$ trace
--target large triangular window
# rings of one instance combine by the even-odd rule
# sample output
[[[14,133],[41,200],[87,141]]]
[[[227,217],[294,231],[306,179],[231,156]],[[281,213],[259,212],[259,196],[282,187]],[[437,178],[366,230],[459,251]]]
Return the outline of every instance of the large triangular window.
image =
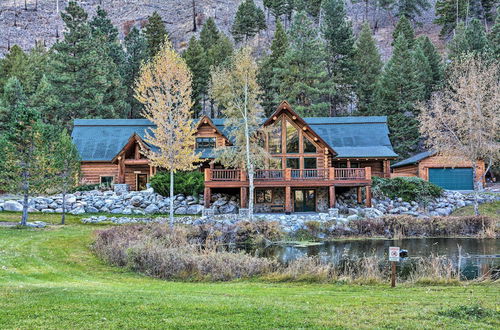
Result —
[[[317,152],[316,147],[305,135],[303,138],[303,145],[304,153],[315,153]]]

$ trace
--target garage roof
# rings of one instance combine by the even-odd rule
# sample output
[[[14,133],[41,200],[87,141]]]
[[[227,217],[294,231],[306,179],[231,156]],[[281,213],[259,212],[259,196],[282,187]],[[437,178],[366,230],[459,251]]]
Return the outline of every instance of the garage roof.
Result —
[[[415,164],[426,158],[434,155],[436,153],[433,151],[426,151],[419,153],[390,166],[393,168],[396,168],[404,166],[409,165]]]

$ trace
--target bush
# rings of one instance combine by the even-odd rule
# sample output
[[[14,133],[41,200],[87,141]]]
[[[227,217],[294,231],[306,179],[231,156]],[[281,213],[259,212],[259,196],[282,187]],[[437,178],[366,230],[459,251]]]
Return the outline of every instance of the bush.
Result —
[[[433,198],[440,197],[444,190],[440,187],[422,179],[415,177],[407,177],[385,178],[373,177],[373,193],[378,196],[383,196],[392,199],[399,197],[408,202],[411,201],[428,201]]]
[[[108,190],[112,188],[112,186],[108,184],[82,184],[84,185],[80,185],[71,190],[71,192],[75,192],[79,191],[81,192],[85,191],[100,190]]]
[[[204,185],[204,173],[197,171],[193,171],[191,172],[179,172],[175,173],[174,178],[174,194],[192,195],[196,196],[203,193]],[[162,172],[157,174],[152,177],[150,183],[152,188],[159,194],[165,197],[170,197],[170,173]]]

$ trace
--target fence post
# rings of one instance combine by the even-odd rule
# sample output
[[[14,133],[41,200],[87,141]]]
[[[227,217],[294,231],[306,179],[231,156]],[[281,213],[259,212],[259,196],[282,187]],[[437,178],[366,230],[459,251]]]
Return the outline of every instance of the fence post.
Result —
[[[330,180],[334,180],[335,178],[335,169],[336,168],[333,167],[329,168],[329,178]]]
[[[246,177],[247,175],[245,170],[241,169],[240,172],[240,181],[246,181]]]
[[[207,168],[205,168],[204,173],[204,178],[205,182],[207,181],[211,181],[211,169]]]
[[[365,177],[367,180],[371,180],[372,178],[371,167],[365,167]]]
[[[290,168],[286,168],[285,171],[285,181],[290,181],[291,179],[291,170]]]

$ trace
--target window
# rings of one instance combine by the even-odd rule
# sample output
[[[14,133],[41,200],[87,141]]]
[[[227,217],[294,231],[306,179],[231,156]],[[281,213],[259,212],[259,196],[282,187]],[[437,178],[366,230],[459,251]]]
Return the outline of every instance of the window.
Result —
[[[281,137],[281,121],[277,121],[273,126],[272,130],[269,134],[269,152],[272,154],[278,154],[282,152]]]
[[[360,166],[360,164],[359,163],[355,163],[351,162],[351,168],[359,168]]]
[[[298,153],[299,151],[299,135],[297,130],[292,124],[287,121],[286,124],[286,152],[289,153]]]
[[[299,158],[287,158],[286,161],[286,167],[292,169],[299,169],[300,167],[299,162]]]
[[[107,186],[109,186],[113,183],[114,179],[114,177],[112,176],[101,176],[100,179],[100,184]]]
[[[196,139],[196,149],[214,149],[216,146],[215,138],[213,137],[199,137],[197,138]]]
[[[272,190],[270,189],[256,189],[255,191],[256,203],[272,203]]]
[[[315,158],[304,158],[304,169],[316,169],[317,167],[317,159]]]
[[[303,143],[304,153],[316,153],[317,151],[315,146],[308,138],[304,137],[303,139]]]

